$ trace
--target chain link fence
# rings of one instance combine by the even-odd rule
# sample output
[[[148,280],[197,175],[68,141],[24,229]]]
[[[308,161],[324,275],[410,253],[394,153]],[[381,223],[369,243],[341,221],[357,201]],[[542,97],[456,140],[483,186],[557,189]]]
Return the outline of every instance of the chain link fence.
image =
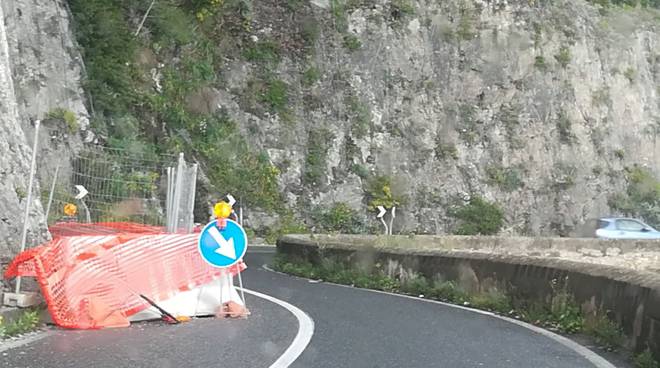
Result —
[[[47,218],[49,225],[59,222],[75,222],[87,224],[118,223],[127,223],[160,226],[171,232],[190,232],[193,228],[193,213],[196,187],[197,165],[186,162],[183,155],[162,155],[155,157],[148,157],[122,150],[98,147],[88,147],[77,153],[71,160],[71,164],[66,171],[56,170],[52,183],[41,183],[45,187],[49,186],[49,191],[42,192],[42,199],[46,205]],[[86,192],[85,197],[79,197]]]

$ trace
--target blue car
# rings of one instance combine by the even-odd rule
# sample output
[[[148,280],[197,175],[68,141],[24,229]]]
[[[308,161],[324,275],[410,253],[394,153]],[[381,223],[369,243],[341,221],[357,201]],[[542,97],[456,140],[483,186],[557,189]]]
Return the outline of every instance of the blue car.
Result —
[[[606,239],[660,239],[660,232],[648,225],[638,220],[630,218],[600,218],[597,223],[596,237]]]

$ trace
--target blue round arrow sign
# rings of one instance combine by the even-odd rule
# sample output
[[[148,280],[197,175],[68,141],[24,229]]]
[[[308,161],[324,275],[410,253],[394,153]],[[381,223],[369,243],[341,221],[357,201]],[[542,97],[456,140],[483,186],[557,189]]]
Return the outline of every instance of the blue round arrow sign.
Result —
[[[232,220],[226,220],[226,227],[222,230],[218,228],[216,220],[206,225],[200,234],[198,244],[199,251],[203,259],[214,267],[223,268],[229,267],[239,262],[244,256],[246,252],[248,243],[246,234],[244,230],[239,224]]]

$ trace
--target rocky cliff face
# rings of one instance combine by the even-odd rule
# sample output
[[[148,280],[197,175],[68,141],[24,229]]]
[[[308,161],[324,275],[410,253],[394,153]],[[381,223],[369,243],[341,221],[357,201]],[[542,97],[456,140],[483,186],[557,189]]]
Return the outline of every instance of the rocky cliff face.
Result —
[[[247,213],[253,226],[276,226],[278,200],[313,227],[315,211],[341,201],[365,218],[373,218],[372,206],[385,187],[400,204],[394,232],[449,233],[456,223],[449,213],[470,197],[481,196],[500,205],[506,218],[504,232],[531,235],[567,234],[586,219],[618,211],[610,207],[613,196],[626,192],[630,168],[637,167],[660,176],[660,148],[656,143],[660,128],[660,17],[656,8],[597,6],[588,1],[496,0],[425,1],[421,0],[294,0],[158,1],[140,29],[140,23],[151,1],[69,0],[89,74],[88,93],[104,138],[127,144],[136,139],[162,150],[186,150],[198,157],[209,180],[205,185],[214,198],[231,190],[235,196],[254,198]],[[31,137],[30,119],[42,118],[56,108],[74,113],[78,135],[61,125],[52,125],[44,137],[43,172],[52,172],[54,165],[48,156],[66,157],[95,136],[85,130],[88,121],[80,79],[82,65],[70,33],[70,19],[62,1],[8,0],[2,2],[9,60],[1,65],[14,79],[14,92],[2,83],[3,101],[3,139],[16,143],[15,153],[6,154],[21,172],[2,181],[9,222],[0,232],[15,232],[20,205],[14,186],[23,184],[28,152],[18,124]]]
[[[446,233],[453,223],[446,210],[472,195],[481,195],[502,205],[509,233],[536,234],[565,234],[588,218],[609,214],[608,197],[625,191],[625,167],[641,165],[660,175],[660,147],[656,144],[660,126],[660,66],[658,13],[650,9],[599,9],[583,1],[492,1],[376,1],[340,6],[340,2],[315,1],[292,16],[287,6],[255,1],[253,41],[272,40],[289,46],[311,21],[320,24],[318,38],[304,58],[285,54],[275,73],[286,84],[293,117],[258,113],[239,96],[219,92],[218,105],[228,108],[254,145],[266,148],[272,160],[282,169],[280,184],[292,204],[303,198],[315,205],[341,200],[360,210],[364,210],[364,178],[370,174],[390,176],[394,193],[406,198],[397,218],[400,231]],[[226,64],[226,82],[220,89],[247,93],[260,67],[254,63],[236,61]],[[319,169],[318,177],[306,183],[305,174]],[[308,80],[313,70],[318,79]]]
[[[64,1],[17,0],[3,0],[0,6],[0,94],[1,101],[0,108],[0,166],[0,257],[13,256],[19,248],[22,224],[28,185],[29,169],[34,133],[34,120],[42,120],[38,149],[37,182],[34,189],[30,215],[30,230],[28,234],[28,246],[36,245],[48,236],[41,202],[42,190],[49,190],[56,164],[62,164],[61,174],[66,175],[69,157],[82,143],[81,136],[93,139],[86,131],[88,121],[81,84],[81,61],[70,30],[69,18]],[[73,119],[66,125],[57,118],[58,111],[70,113]]]

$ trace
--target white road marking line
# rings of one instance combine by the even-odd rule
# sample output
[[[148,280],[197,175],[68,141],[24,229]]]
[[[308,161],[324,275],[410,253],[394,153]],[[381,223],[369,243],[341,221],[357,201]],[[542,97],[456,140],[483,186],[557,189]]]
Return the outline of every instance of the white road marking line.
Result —
[[[587,348],[567,338],[544,329],[519,320],[503,316],[490,312],[434,300],[420,298],[412,296],[387,292],[378,290],[366,289],[345,285],[328,282],[323,281],[326,284],[346,288],[410,299],[424,302],[437,304],[453,308],[467,311],[492,317],[511,323],[535,332],[555,341],[573,351],[587,360],[597,368],[615,368],[617,367],[599,355]],[[276,271],[264,264],[262,268],[268,271],[287,276],[291,275]],[[303,277],[293,276],[301,279],[310,280]]]
[[[286,350],[269,368],[287,368],[301,355],[311,340],[314,330],[314,322],[307,314],[295,306],[286,302],[268,295],[246,289],[242,289],[246,293],[261,298],[276,304],[286,309],[290,312],[297,318],[299,325],[298,333],[291,344]]]

